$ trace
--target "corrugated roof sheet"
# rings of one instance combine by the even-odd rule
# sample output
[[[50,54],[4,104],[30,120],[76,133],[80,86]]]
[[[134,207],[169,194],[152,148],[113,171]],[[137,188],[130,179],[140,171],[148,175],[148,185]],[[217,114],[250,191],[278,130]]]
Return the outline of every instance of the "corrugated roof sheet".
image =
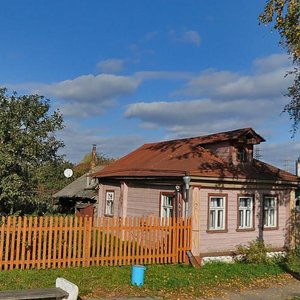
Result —
[[[176,177],[185,175],[187,173],[193,176],[206,177],[231,178],[245,178],[269,180],[297,181],[297,176],[260,161],[254,160],[252,164],[245,163],[238,166],[233,166],[203,147],[205,144],[219,142],[228,140],[232,141],[237,140],[242,140],[245,135],[250,135],[254,140],[253,144],[257,144],[265,140],[249,127],[242,129],[205,136],[167,141],[149,144],[144,145],[108,166],[101,171],[94,174],[97,177],[128,177],[151,176],[172,176]]]
[[[53,197],[58,198],[83,198],[94,199],[97,194],[97,192],[95,188],[96,184],[90,185],[92,186],[87,187],[87,177],[91,174],[87,173],[86,173],[69,184],[61,190],[53,195]],[[94,170],[98,171],[102,170],[105,166],[97,166]]]

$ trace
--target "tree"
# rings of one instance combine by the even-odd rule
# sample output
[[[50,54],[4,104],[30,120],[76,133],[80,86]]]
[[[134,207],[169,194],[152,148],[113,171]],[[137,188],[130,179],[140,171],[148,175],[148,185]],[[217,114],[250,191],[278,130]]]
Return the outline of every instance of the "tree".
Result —
[[[294,76],[293,84],[289,87],[286,96],[290,97],[290,102],[285,106],[283,111],[289,114],[289,116],[293,123],[292,130],[294,135],[299,128],[300,120],[300,0],[267,0],[263,13],[259,17],[259,21],[264,24],[272,24],[273,28],[279,32],[281,38],[280,43],[287,51],[288,54],[292,57],[294,65],[294,70],[287,73]]]
[[[74,167],[74,174],[75,178],[79,177],[88,172],[91,170],[92,160],[92,153],[86,153],[80,163]],[[107,157],[105,154],[97,152],[96,153],[94,160],[95,158],[95,166],[103,166],[108,165],[115,161],[115,159],[113,158]]]
[[[48,100],[41,96],[37,95],[26,95],[18,96],[16,91],[9,95],[6,88],[0,88],[0,213],[13,213],[18,212],[27,213],[33,211],[38,202],[37,192],[39,185],[39,169],[48,164],[57,163],[63,160],[62,156],[58,155],[58,150],[64,146],[63,142],[57,139],[55,136],[56,131],[64,128],[63,119],[59,111],[54,111],[50,114],[50,104]]]
[[[104,154],[97,152],[96,155],[96,165],[107,165],[115,161],[115,159],[114,158],[110,158],[108,157]],[[89,154],[85,154],[81,162],[82,163],[91,164],[92,158],[92,153],[87,153]]]

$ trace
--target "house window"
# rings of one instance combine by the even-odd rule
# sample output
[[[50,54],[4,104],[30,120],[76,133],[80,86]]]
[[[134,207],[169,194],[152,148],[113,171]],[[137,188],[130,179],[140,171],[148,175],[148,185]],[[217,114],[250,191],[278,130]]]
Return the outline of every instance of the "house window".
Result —
[[[274,196],[265,196],[264,199],[264,227],[267,228],[272,228],[277,226],[277,198]]]
[[[247,160],[247,153],[245,148],[238,148],[237,151],[237,160],[240,162],[246,162]]]
[[[295,206],[296,212],[300,212],[300,197],[297,197],[296,199]]]
[[[114,191],[106,191],[105,206],[105,215],[111,215],[109,216],[113,215],[113,211],[114,197]]]
[[[253,228],[253,217],[254,211],[253,206],[254,208],[253,201],[253,197],[251,196],[240,196],[238,199],[238,229],[249,229]]]
[[[174,215],[174,198],[175,198],[173,194],[161,194],[161,218],[166,218],[175,216]]]
[[[226,197],[224,196],[210,196],[209,199],[209,230],[225,230],[226,220]]]

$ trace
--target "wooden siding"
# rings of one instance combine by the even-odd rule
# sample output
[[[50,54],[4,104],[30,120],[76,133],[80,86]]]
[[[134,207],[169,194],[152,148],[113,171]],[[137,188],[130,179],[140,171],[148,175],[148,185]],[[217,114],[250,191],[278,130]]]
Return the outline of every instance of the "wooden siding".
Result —
[[[99,187],[98,198],[97,207],[98,205],[97,213],[97,217],[101,217],[105,215],[105,209],[106,201],[105,203],[106,197],[106,191],[113,191],[114,193],[113,212],[113,216],[120,216],[121,214],[120,200],[121,192],[121,184],[112,183],[110,184],[103,184]]]
[[[247,243],[259,237],[263,239],[274,248],[283,248],[288,240],[286,227],[290,214],[290,191],[271,187],[263,189],[258,185],[255,188],[252,184],[241,189],[236,186],[231,189],[229,187],[221,189],[214,187],[192,187],[190,193],[190,202],[189,211],[192,218],[192,238],[192,248],[194,256],[198,256],[202,254],[235,252],[238,245]],[[163,192],[174,192],[173,187],[161,186],[155,187],[132,183],[127,183],[128,187],[128,193],[126,216],[159,216],[160,210],[160,194]],[[226,194],[227,198],[227,228],[226,232],[219,232],[207,231],[208,213],[208,195],[212,193],[217,193]],[[265,194],[273,194],[278,196],[278,229],[264,230],[260,230],[261,223],[259,218],[260,206],[262,199]],[[238,208],[237,199],[240,194],[249,195],[254,195],[255,206],[254,217],[254,230],[244,231],[237,230],[238,217],[237,214]],[[103,185],[102,190],[102,194],[107,190],[116,190],[115,205],[118,205],[118,196],[122,195],[120,186],[112,185]],[[118,211],[115,209],[115,217]]]
[[[130,199],[127,204],[127,215],[137,216],[140,215],[154,215],[158,216],[159,214],[159,190],[154,189],[145,187],[134,187],[129,185],[128,198],[129,199]]]
[[[129,185],[128,197],[127,210],[127,215],[132,216],[147,215],[151,215],[160,216],[160,197],[162,192],[174,192],[174,190],[169,187],[164,187],[160,186],[159,188],[143,186],[134,187],[136,186]]]
[[[198,213],[200,217],[199,220],[199,244],[200,242],[199,253],[194,253],[194,255],[201,255],[201,253],[232,252],[236,251],[236,246],[242,244],[246,244],[250,241],[255,240],[260,237],[264,239],[265,242],[275,248],[280,248],[284,247],[286,240],[286,231],[287,221],[289,218],[289,191],[274,192],[269,190],[247,190],[243,191],[235,190],[227,190],[205,189],[201,189],[197,192],[200,198]],[[227,218],[228,222],[227,228],[229,231],[221,233],[207,232],[208,210],[208,195],[213,192],[227,194],[228,204]],[[237,215],[237,197],[242,193],[255,195],[255,227],[253,231],[237,231],[237,224],[238,220]],[[260,220],[260,205],[264,194],[277,194],[279,201],[278,210],[278,229],[266,230],[260,230],[261,221]]]
[[[232,152],[234,148],[231,146],[229,142],[221,142],[217,143],[204,145],[204,148],[211,150],[214,154],[228,162],[228,161],[232,161]]]

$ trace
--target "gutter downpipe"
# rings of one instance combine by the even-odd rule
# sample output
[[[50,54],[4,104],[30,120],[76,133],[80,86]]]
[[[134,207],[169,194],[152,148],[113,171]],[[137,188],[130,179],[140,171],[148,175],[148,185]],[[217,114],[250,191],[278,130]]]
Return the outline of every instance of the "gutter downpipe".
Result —
[[[191,177],[187,175],[186,174],[183,178],[183,180],[185,184],[185,218],[186,220],[189,216],[189,193]]]

